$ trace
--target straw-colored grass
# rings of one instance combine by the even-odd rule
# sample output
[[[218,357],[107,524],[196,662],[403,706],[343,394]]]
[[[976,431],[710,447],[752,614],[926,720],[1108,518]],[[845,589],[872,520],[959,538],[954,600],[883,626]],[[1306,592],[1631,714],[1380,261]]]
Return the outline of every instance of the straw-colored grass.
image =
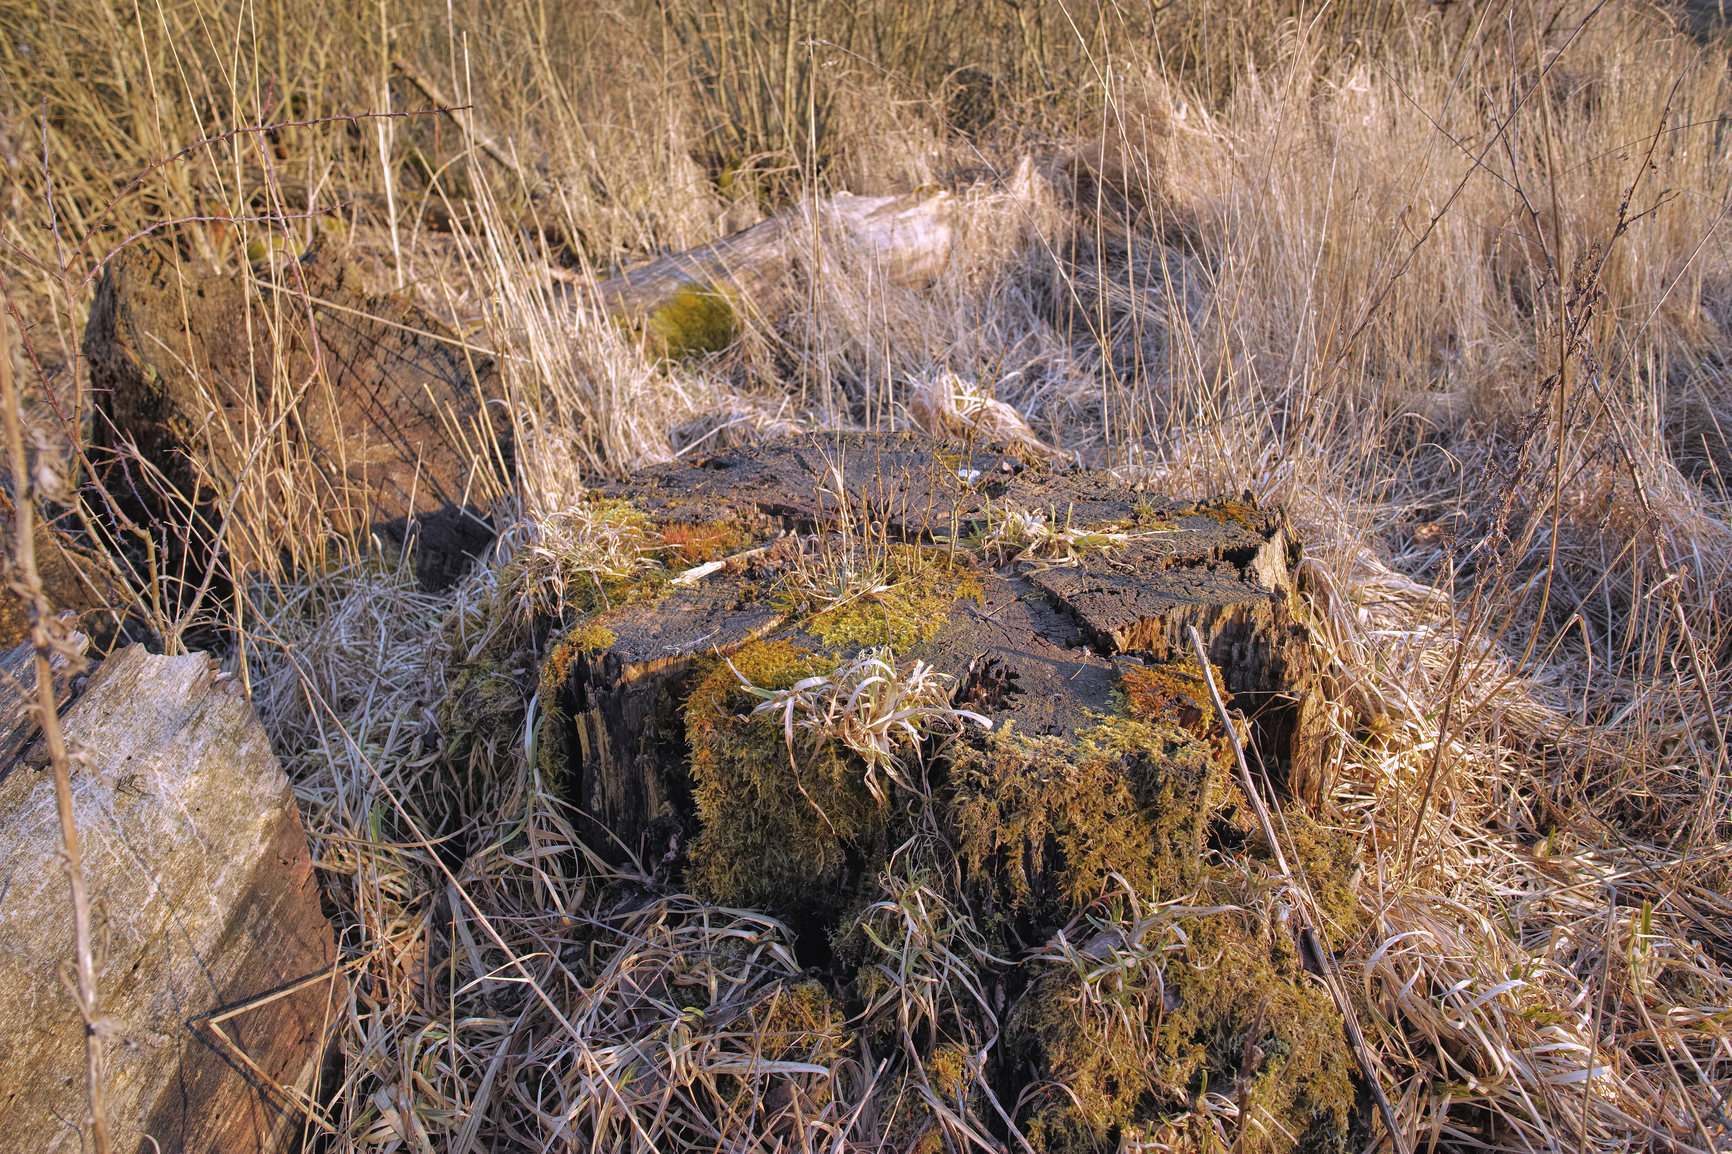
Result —
[[[792,931],[758,912],[705,906],[645,868],[610,867],[583,848],[533,754],[537,654],[500,644],[499,607],[549,613],[642,562],[628,522],[586,503],[585,484],[651,462],[793,429],[911,427],[910,399],[940,375],[1021,412],[1038,439],[1140,483],[1198,495],[1249,491],[1286,507],[1304,543],[1303,610],[1324,661],[1332,729],[1319,821],[1357,840],[1356,920],[1320,930],[1342,973],[1411,1149],[1725,1150],[1732,1074],[1731,520],[1732,258],[1723,221],[1732,198],[1732,83],[1725,39],[1693,39],[1643,4],[1346,2],[1119,4],[743,4],[250,6],[207,0],[140,6],[0,2],[0,260],[22,388],[67,397],[98,262],[144,229],[175,238],[184,261],[232,268],[273,235],[346,242],[381,289],[403,289],[499,359],[515,431],[516,489],[498,515],[514,528],[462,586],[436,595],[358,543],[306,543],[323,564],[247,582],[208,636],[234,646],[294,781],[348,964],[348,995],[323,1116],[307,1123],[329,1149],[807,1150],[1021,1147],[1023,1113],[980,1078],[996,1038],[966,1036],[962,1020],[998,1021],[982,976],[999,963],[931,863],[943,847],[903,847],[860,918],[880,980],[855,1013],[803,976]],[[955,261],[929,288],[895,286],[820,229],[792,259],[798,309],[748,322],[728,352],[681,363],[658,361],[589,304],[583,285],[631,259],[695,244],[821,192],[905,192],[926,181],[950,184],[970,208]],[[1254,1123],[1221,1090],[1198,1094],[1144,1148],[1224,1146]],[[441,734],[439,705],[462,663],[486,659],[507,688],[483,732]],[[1136,991],[1192,920],[1225,916],[1193,904],[1151,911]],[[1003,546],[1055,561],[1093,546],[1034,514]],[[427,107],[431,92],[471,108],[446,114],[252,127]],[[134,576],[201,588],[201,574],[160,574],[132,553]],[[1083,966],[1075,944],[1049,943],[1053,966]],[[112,526],[115,509],[92,495],[85,515]]]

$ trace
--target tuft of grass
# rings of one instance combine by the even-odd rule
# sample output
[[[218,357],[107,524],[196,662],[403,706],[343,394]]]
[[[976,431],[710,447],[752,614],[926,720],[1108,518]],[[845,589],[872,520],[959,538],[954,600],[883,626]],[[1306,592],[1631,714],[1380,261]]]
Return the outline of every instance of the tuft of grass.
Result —
[[[626,501],[596,498],[544,516],[518,530],[520,536],[500,576],[518,616],[526,622],[545,615],[563,619],[568,612],[583,615],[610,608],[647,595],[670,578],[656,555],[654,525]]]
[[[858,755],[864,764],[864,785],[880,805],[887,803],[887,790],[876,778],[880,770],[896,787],[925,796],[926,783],[909,775],[899,749],[912,749],[917,762],[922,761],[921,745],[943,730],[953,735],[969,724],[990,730],[989,718],[951,704],[953,678],[916,659],[905,666],[897,664],[892,651],[867,649],[830,672],[801,679],[783,690],[770,690],[753,685],[734,668],[745,692],[761,700],[751,715],[780,716],[791,768],[800,775],[800,755],[796,749],[796,730],[804,736],[807,744],[839,743]]]
[[[1033,569],[1072,567],[1085,557],[1109,555],[1126,549],[1133,543],[1180,531],[1176,526],[1158,521],[1139,523],[1136,528],[1095,527],[1081,528],[1071,524],[1072,511],[1068,509],[1061,523],[1054,510],[1027,510],[1008,505],[998,509],[988,508],[987,520],[964,540],[967,547],[1000,566],[1027,561]]]

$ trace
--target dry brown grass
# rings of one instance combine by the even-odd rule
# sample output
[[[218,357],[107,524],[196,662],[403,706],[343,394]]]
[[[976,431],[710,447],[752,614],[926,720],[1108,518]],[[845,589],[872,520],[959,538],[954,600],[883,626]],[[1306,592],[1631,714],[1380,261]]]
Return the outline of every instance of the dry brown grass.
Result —
[[[593,859],[576,839],[528,747],[535,681],[527,654],[511,719],[447,757],[435,714],[506,559],[556,552],[589,478],[790,428],[905,425],[910,391],[943,372],[1023,412],[1039,436],[1100,465],[1189,492],[1254,492],[1287,505],[1306,540],[1307,607],[1331,682],[1334,734],[1323,820],[1360,839],[1359,931],[1330,936],[1415,1148],[1725,1150],[1732,1060],[1732,820],[1724,717],[1732,715],[1727,430],[1732,429],[1732,156],[1726,42],[1692,40],[1639,4],[1462,4],[1434,13],[1398,3],[1103,5],[645,5],[565,13],[505,5],[257,10],[209,0],[123,10],[79,0],[51,6],[0,2],[0,273],[36,357],[19,381],[67,395],[96,260],[132,235],[172,219],[185,260],[232,265],[252,241],[341,232],[383,287],[401,286],[501,357],[519,453],[501,555],[449,595],[422,594],[407,573],[339,549],[316,581],[284,574],[239,603],[254,692],[293,776],[351,967],[339,1072],[316,1130],[331,1149],[842,1149],[878,1147],[899,1096],[923,1100],[953,1149],[1015,1139],[1014,1104],[943,1095],[905,1058],[849,1049],[836,1012],[801,987],[789,931],[757,913],[712,908]],[[638,256],[697,243],[814,190],[899,191],[948,180],[975,204],[958,258],[930,289],[899,289],[823,238],[799,260],[803,309],[696,363],[658,364],[581,301],[583,278]],[[920,879],[893,875],[878,909],[891,980],[867,1016],[933,1022],[973,998],[985,947]],[[201,139],[236,127],[425,105],[404,69],[471,112],[245,132],[125,181]],[[1197,1098],[1198,1133],[1233,1133],[1220,1100]]]

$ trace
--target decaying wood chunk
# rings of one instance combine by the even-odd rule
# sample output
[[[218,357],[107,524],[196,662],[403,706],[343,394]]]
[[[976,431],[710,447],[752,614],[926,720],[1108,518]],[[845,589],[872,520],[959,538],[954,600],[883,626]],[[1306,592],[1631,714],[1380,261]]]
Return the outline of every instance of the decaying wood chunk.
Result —
[[[298,1104],[312,1084],[335,1003],[334,945],[289,787],[251,705],[236,682],[216,679],[205,654],[159,658],[135,645],[105,660],[61,719],[74,762],[74,806],[83,841],[84,869],[97,916],[100,1007],[109,1026],[105,1048],[107,1102],[116,1149],[215,1152],[281,1151],[306,1120]],[[85,1115],[83,1028],[60,975],[72,958],[72,923],[51,774],[26,755],[0,783],[0,1052],[0,1128],[8,1148],[78,1152],[82,1138],[70,1122]]]
[[[486,504],[501,458],[509,456],[508,428],[485,404],[495,372],[490,359],[450,338],[433,318],[405,300],[368,295],[339,253],[319,250],[256,284],[233,274],[198,274],[158,248],[128,250],[108,266],[98,286],[85,342],[93,386],[113,427],[99,421],[98,433],[131,442],[184,494],[209,500],[211,491],[256,478],[250,507],[278,504],[277,516],[289,516],[296,501],[339,533],[379,532],[402,541],[409,518],[418,524],[422,578],[431,584],[450,579],[491,534],[470,508]],[[229,544],[244,570],[273,557],[281,543],[231,529]],[[209,471],[202,493],[199,470]]]
[[[4,780],[18,756],[40,733],[32,707],[37,701],[36,651],[31,644],[20,644],[0,655],[0,781]],[[54,652],[50,659],[57,705],[64,706],[71,693],[70,663],[62,653]],[[75,632],[69,637],[70,645],[81,655],[87,650],[89,642],[85,636]]]
[[[1305,644],[1292,610],[1294,547],[1281,514],[1245,500],[1200,501],[1134,490],[1105,474],[1031,466],[1001,451],[966,451],[909,436],[854,435],[786,441],[652,469],[606,493],[629,501],[669,539],[689,540],[706,525],[744,526],[758,542],[688,583],[589,617],[557,652],[551,679],[560,688],[543,741],[557,743],[571,797],[591,820],[583,831],[600,853],[630,852],[651,863],[671,854],[693,825],[679,708],[693,664],[707,655],[731,655],[752,640],[781,637],[803,650],[846,652],[870,643],[862,633],[831,629],[791,603],[799,570],[832,565],[843,549],[915,549],[948,567],[937,616],[897,656],[925,660],[981,697],[979,710],[1030,735],[1074,733],[1124,691],[1125,670],[1186,661],[1188,626],[1197,626],[1237,705],[1252,717],[1258,750],[1275,772],[1292,777],[1301,702],[1309,688]],[[891,589],[856,599],[890,615],[904,583],[888,578]],[[875,563],[862,553],[846,563],[858,568]]]

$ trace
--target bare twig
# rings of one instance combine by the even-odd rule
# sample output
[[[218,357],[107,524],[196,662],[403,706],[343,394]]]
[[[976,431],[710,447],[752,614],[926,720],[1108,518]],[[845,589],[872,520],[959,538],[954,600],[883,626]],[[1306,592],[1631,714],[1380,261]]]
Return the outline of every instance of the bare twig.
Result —
[[[1409,1154],[1410,1144],[1382,1087],[1377,1064],[1359,1026],[1356,1013],[1335,972],[1332,956],[1324,950],[1314,928],[1310,894],[1297,884],[1275,833],[1269,810],[1251,775],[1236,727],[1221,697],[1201,636],[1194,625],[1188,627],[1197,660],[1208,683],[1212,702],[1234,752],[1241,785],[1275,857],[1277,866],[1283,876],[1305,900],[1296,906],[1302,940],[1318,965],[1325,986],[1341,1012],[1363,1075],[1371,1089],[1398,1154]]]
[[[37,703],[34,709],[52,765],[58,817],[62,836],[62,857],[69,881],[74,918],[74,967],[76,1000],[84,1027],[90,1135],[96,1154],[109,1154],[111,1145],[103,1093],[102,1029],[91,937],[91,907],[84,877],[78,830],[72,804],[69,757],[58,719],[51,659],[57,653],[65,656],[71,669],[83,668],[82,656],[58,636],[36,561],[34,543],[32,475],[25,453],[20,404],[13,371],[10,332],[0,325],[0,422],[4,429],[13,482],[14,542],[7,574],[11,587],[24,602],[35,653]]]

